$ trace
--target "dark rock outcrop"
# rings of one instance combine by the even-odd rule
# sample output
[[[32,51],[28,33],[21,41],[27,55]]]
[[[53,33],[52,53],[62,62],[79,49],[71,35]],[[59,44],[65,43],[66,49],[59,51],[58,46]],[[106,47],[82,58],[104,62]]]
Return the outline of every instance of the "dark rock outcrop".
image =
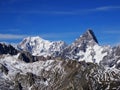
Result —
[[[9,71],[7,68],[8,67],[6,67],[2,64],[0,64],[0,72],[5,73],[3,74],[7,75]]]
[[[11,45],[1,44],[0,42],[0,55],[3,54],[4,54],[17,55],[18,51],[19,50],[17,50]]]
[[[21,52],[18,58],[18,59],[22,60],[27,63],[38,61],[37,56],[33,56],[28,52]]]
[[[14,82],[14,86],[13,90],[23,90],[23,87],[20,85],[22,84],[17,81]]]
[[[48,57],[40,56],[34,56],[30,53],[28,52],[22,51],[19,56],[18,59],[23,61],[27,63],[30,63],[38,61],[43,61],[53,59],[55,59],[51,56],[46,56]]]

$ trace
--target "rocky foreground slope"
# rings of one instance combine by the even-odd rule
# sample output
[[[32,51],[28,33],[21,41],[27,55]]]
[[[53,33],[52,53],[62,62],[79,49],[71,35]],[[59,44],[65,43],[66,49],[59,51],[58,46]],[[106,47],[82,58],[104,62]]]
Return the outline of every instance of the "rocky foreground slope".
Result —
[[[65,47],[59,50],[57,50],[57,54],[53,54],[56,49],[55,50],[54,49],[52,54],[48,54],[49,50],[48,48],[47,50],[47,54],[45,55],[46,50],[42,46],[41,48],[36,48],[37,47],[42,43],[40,43],[36,46],[35,42],[37,43],[36,39],[33,42],[29,41],[31,44],[25,42],[21,44],[21,42],[19,45],[19,50],[17,50],[13,47],[10,45],[0,44],[0,90],[120,90],[120,47],[118,46],[114,47],[106,46],[100,46],[94,34],[91,30],[88,30],[88,31],[70,45],[63,46]],[[38,53],[37,56],[32,53],[34,51],[29,51],[28,49],[34,47],[34,49],[29,49],[31,50],[35,50],[35,48],[37,49]],[[39,49],[41,51],[43,48],[43,52],[39,52]],[[57,48],[61,47],[61,45],[59,45]],[[20,49],[20,47],[24,47],[22,48]],[[43,53],[44,52],[44,54],[40,54]]]

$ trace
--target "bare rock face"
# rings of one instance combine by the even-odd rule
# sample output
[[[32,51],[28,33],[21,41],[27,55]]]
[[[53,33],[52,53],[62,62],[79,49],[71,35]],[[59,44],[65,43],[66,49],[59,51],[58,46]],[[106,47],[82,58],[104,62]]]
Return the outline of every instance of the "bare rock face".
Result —
[[[37,61],[37,58],[33,56],[28,52],[21,52],[18,58],[19,59],[27,63],[33,62]]]
[[[19,52],[12,46],[10,45],[1,44],[0,42],[0,55],[2,54],[6,54],[15,55]]]
[[[120,46],[116,46],[112,47],[113,48],[109,51],[107,51],[107,54],[100,63],[102,66],[115,67],[118,69],[120,69]]]
[[[9,70],[2,64],[0,64],[0,72],[5,74],[6,76],[8,74]]]
[[[84,34],[80,36],[81,37],[77,39],[74,43],[75,45],[86,44],[90,44],[95,45],[93,44],[98,44],[98,42],[96,36],[95,36],[93,31],[89,29],[90,30],[87,30]]]
[[[38,61],[45,61],[51,59],[55,59],[51,56],[46,56],[48,57],[40,56],[33,56],[31,53],[23,51],[19,54],[18,59],[25,62],[26,63],[30,63]]]
[[[72,59],[79,59],[80,57],[76,54],[79,53],[80,51],[85,52],[86,52],[87,47],[92,47],[97,44],[98,44],[98,42],[92,30],[88,29],[90,30],[88,30],[82,35],[77,39],[69,46],[65,49],[63,51],[61,54],[62,57]]]
[[[47,66],[42,69],[37,69],[41,71],[40,72],[38,75],[34,74],[33,73],[28,71],[28,72],[24,74],[22,73],[17,73],[14,77],[13,79],[9,80],[8,81],[4,83],[4,87],[6,85],[8,85],[8,89],[10,88],[9,86],[11,86],[12,89],[10,90],[104,90],[108,89],[110,90],[117,89],[119,90],[120,81],[119,72],[115,72],[113,69],[113,71],[109,70],[107,71],[103,68],[102,68],[96,64],[91,63],[81,62],[70,60],[55,60],[51,62],[49,62],[49,64]],[[47,64],[47,62],[45,61],[41,61],[42,64],[42,62]],[[35,66],[30,66],[33,67]],[[40,67],[39,65],[38,67]],[[8,82],[9,81],[9,84]]]

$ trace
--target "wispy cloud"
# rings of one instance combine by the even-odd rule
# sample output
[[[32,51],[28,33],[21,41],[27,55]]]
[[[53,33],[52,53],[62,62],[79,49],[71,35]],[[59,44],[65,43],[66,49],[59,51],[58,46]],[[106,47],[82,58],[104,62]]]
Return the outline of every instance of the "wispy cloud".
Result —
[[[103,7],[99,7],[87,9],[83,9],[70,11],[59,11],[45,12],[40,12],[44,14],[44,13],[49,14],[51,13],[52,14],[61,14],[68,15],[66,14],[71,15],[76,15],[86,13],[95,12],[106,11],[119,10],[120,10],[120,6],[101,6]],[[36,11],[36,13],[37,13],[37,12]]]
[[[119,10],[120,10],[120,6],[102,6],[100,7],[93,8],[87,9],[79,9],[70,11],[66,11],[62,10],[61,11],[53,10],[49,11],[51,10],[47,11],[48,10],[44,11],[46,10],[43,11],[39,10],[29,10],[23,11],[25,10],[18,10],[20,11],[16,10],[18,11],[13,10],[5,11],[0,12],[1,13],[16,13],[29,14],[52,14],[65,15],[76,15],[86,13],[93,12],[106,11]]]
[[[120,34],[120,30],[106,30],[108,31],[104,31],[103,33],[110,34]]]
[[[71,36],[74,37],[72,36],[77,36],[81,34],[78,32],[66,32],[64,33],[47,33],[43,34],[31,35],[23,35],[9,34],[0,34],[0,40],[13,40],[22,39],[29,36],[34,36],[32,37],[36,36],[39,36],[43,38],[52,39],[61,39],[70,38]]]
[[[111,10],[120,9],[120,6],[105,6],[101,7],[98,7],[92,10],[95,11],[93,10],[98,11],[106,11]]]
[[[58,38],[68,38],[79,35],[81,34],[78,32],[65,32],[63,33],[52,33],[40,34],[41,37],[45,38],[49,38],[53,39]]]
[[[25,37],[27,37],[27,35],[20,35],[8,34],[0,34],[0,40],[10,40],[17,39],[21,39]]]
[[[75,11],[58,11],[54,10],[50,11],[45,10],[47,11],[34,10],[25,10],[27,11],[21,10],[17,11],[13,10],[8,10],[10,11],[0,11],[0,13],[12,13],[25,14],[49,14],[53,15],[51,14],[56,15],[73,15],[79,13]]]
[[[85,13],[96,12],[109,11],[120,10],[120,6],[101,6],[103,7],[99,7],[87,9],[80,9],[82,10],[75,11],[75,13],[80,14],[81,13]]]

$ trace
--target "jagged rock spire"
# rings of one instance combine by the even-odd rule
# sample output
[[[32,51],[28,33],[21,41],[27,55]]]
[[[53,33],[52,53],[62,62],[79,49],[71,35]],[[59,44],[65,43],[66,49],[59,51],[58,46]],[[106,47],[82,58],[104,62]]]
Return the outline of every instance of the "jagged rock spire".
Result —
[[[92,39],[97,43],[98,43],[97,39],[94,33],[91,29],[88,29],[86,33],[84,34],[87,34],[90,39]]]
[[[90,44],[95,45],[93,44],[98,44],[98,42],[94,33],[91,29],[89,29],[75,41],[74,44],[78,45],[83,44]]]
[[[88,47],[94,48],[93,47],[93,46],[98,44],[98,42],[95,36],[93,31],[90,29],[89,29],[77,39],[70,45],[65,49],[63,51],[61,55],[63,57],[69,57],[73,59],[77,59],[77,60],[82,57],[84,56],[80,56],[79,54],[79,56],[76,54],[80,53],[80,51],[84,52],[85,53]]]

